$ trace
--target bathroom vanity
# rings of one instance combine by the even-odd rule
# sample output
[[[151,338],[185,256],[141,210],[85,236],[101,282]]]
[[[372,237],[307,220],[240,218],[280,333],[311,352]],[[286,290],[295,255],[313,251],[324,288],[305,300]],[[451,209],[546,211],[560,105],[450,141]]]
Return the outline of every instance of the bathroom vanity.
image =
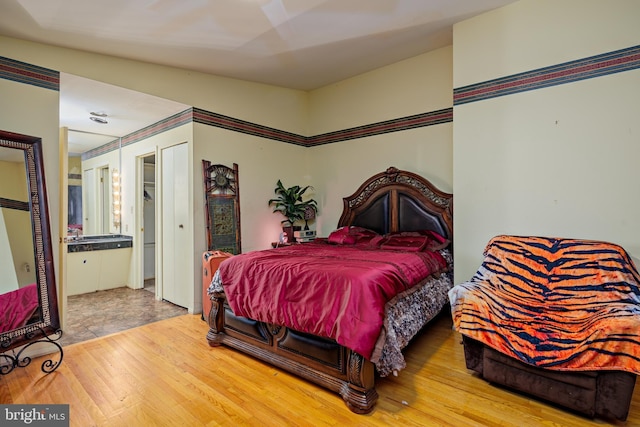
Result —
[[[129,275],[132,256],[132,236],[110,234],[106,235],[82,236],[68,241],[67,272],[67,295],[74,295],[127,286],[129,282]]]

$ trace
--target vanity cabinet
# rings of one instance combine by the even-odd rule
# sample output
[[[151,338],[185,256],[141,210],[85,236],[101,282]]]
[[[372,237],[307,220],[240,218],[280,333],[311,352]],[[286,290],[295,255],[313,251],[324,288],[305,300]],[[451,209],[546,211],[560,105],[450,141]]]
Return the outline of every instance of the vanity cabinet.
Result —
[[[129,276],[132,257],[132,247],[129,240],[115,245],[95,244],[85,241],[77,243],[70,243],[67,259],[67,296],[75,295],[121,287],[129,285]]]

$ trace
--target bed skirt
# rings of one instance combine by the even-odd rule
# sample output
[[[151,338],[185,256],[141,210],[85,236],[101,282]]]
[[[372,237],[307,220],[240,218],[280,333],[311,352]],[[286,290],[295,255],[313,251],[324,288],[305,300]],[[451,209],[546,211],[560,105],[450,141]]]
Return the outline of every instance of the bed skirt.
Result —
[[[507,356],[473,339],[463,336],[465,359],[467,368],[476,372],[484,379],[491,383],[507,387],[591,417],[614,418],[622,421],[626,420],[633,394],[636,375],[621,371],[590,371],[578,372],[556,371],[534,367]]]

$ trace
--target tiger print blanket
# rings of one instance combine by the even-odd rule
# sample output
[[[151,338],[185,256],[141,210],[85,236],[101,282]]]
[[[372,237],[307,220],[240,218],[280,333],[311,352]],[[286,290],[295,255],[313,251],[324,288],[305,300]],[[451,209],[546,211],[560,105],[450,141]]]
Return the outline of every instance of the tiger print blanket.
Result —
[[[495,236],[486,246],[483,263],[470,281],[457,285],[449,291],[454,328],[464,335],[484,343],[502,353],[537,367],[566,371],[591,370],[620,370],[640,374],[640,275],[626,251],[618,245],[597,241],[535,237]]]

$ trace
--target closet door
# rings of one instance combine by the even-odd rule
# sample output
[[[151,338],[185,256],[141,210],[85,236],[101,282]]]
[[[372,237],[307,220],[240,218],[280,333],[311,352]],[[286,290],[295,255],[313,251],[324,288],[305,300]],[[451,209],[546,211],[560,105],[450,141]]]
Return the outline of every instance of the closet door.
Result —
[[[189,306],[190,289],[193,285],[189,280],[189,270],[192,264],[188,257],[189,233],[188,196],[188,147],[186,143],[167,148],[162,150],[162,170],[161,174],[162,200],[162,298],[184,308]]]

